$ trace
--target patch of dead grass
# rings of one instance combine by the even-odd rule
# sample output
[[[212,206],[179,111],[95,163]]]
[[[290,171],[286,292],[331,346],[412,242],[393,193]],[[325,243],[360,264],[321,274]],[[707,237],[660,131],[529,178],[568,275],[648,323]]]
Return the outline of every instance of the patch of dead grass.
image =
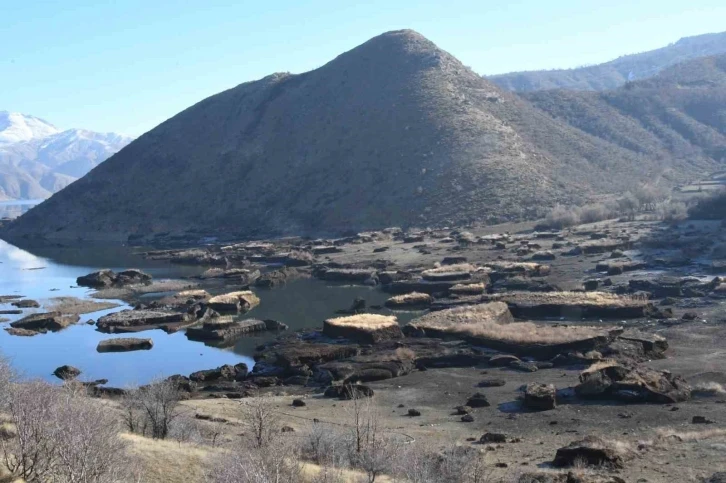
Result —
[[[356,328],[363,330],[377,330],[393,326],[398,324],[396,316],[388,316],[376,314],[365,314],[358,314],[354,315],[329,319],[325,321],[328,324],[335,327]]]

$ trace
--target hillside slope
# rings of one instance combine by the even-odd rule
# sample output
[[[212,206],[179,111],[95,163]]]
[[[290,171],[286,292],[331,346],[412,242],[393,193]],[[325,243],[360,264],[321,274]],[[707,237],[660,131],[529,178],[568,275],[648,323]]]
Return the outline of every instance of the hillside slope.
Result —
[[[726,32],[721,32],[684,38],[668,46],[651,51],[624,56],[606,63],[580,68],[517,72],[491,76],[487,78],[506,90],[522,92],[556,89],[601,91],[622,86],[629,80],[640,80],[648,78],[669,67],[692,59],[726,53]]]
[[[521,95],[557,119],[609,142],[626,148],[649,158],[710,159],[726,162],[726,54],[692,60],[669,68],[650,79],[633,83],[619,89],[600,93],[557,90],[526,93]]]
[[[157,233],[241,235],[322,234],[392,226],[460,225],[474,221],[494,222],[532,217],[557,202],[579,202],[594,193],[624,190],[667,169],[675,176],[714,166],[711,159],[648,158],[555,120],[517,95],[502,91],[413,31],[397,31],[380,35],[313,71],[299,75],[277,74],[239,86],[201,101],[148,132],[82,178],[9,225],[5,236],[38,235],[50,238],[125,239]]]

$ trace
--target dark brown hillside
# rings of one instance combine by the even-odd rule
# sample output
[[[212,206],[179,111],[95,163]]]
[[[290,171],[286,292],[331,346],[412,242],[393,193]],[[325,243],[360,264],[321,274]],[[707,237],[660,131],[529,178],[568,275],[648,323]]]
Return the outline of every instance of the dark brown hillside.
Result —
[[[723,160],[726,150],[726,55],[694,60],[668,69],[652,79],[633,83],[616,90],[599,93],[555,90],[527,93],[522,95],[555,118],[609,142],[651,158],[671,159],[674,167],[685,169],[689,166],[706,169],[714,160]]]
[[[6,236],[39,235],[47,238],[124,240],[156,233],[221,234],[240,236],[335,233],[392,226],[460,225],[475,221],[491,222],[533,217],[556,202],[579,202],[594,193],[624,190],[671,167],[677,176],[694,169],[686,162],[674,165],[669,156],[649,156],[579,130],[546,114],[515,94],[505,92],[480,77],[419,34],[408,30],[385,33],[342,55],[319,69],[301,75],[275,74],[258,81],[246,83],[201,101],[153,129],[78,181],[26,214],[6,229]]]

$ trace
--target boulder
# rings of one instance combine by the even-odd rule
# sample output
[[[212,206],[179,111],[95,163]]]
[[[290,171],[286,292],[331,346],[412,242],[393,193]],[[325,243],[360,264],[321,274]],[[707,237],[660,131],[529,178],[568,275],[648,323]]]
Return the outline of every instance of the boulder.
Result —
[[[106,269],[88,274],[77,278],[76,282],[78,286],[81,286],[93,288],[103,288],[112,286],[117,275],[111,270]]]
[[[189,314],[166,311],[148,310],[124,310],[100,317],[96,324],[100,331],[112,333],[135,331],[147,328],[161,328],[187,324],[196,322]]]
[[[41,306],[40,305],[37,301],[29,299],[26,299],[17,301],[11,303],[11,305],[16,307],[19,308],[38,308]]]
[[[534,363],[518,360],[510,363],[508,367],[523,372],[537,372],[539,368],[538,365]]]
[[[11,327],[17,329],[23,329],[36,332],[57,331],[65,328],[77,322],[80,318],[76,315],[63,315],[58,312],[50,312],[48,313],[40,313],[32,314],[10,324]]]
[[[152,339],[146,338],[118,338],[114,339],[109,339],[99,342],[97,348],[97,352],[101,353],[110,352],[124,352],[140,350],[149,350],[153,347],[153,343]]]
[[[628,455],[600,437],[592,436],[588,436],[582,440],[575,441],[564,447],[557,450],[555,457],[552,463],[554,467],[569,467],[577,465],[584,464],[591,466],[606,466],[612,468],[623,468]]]
[[[233,366],[231,365],[224,365],[213,369],[197,371],[189,375],[189,380],[195,382],[233,381],[243,381],[247,376],[249,371],[247,365],[243,363],[240,363]]]
[[[326,336],[334,338],[345,338],[359,343],[372,344],[393,339],[399,339],[403,337],[401,329],[395,316],[387,316],[375,314],[359,314],[353,316],[333,318],[325,320],[323,328],[323,332]]]
[[[81,370],[69,365],[64,365],[55,369],[53,373],[55,376],[62,380],[71,380],[77,378],[81,374]]]
[[[5,328],[4,330],[9,333],[8,334],[16,336],[31,337],[39,334],[39,332],[31,330],[23,329],[19,328],[15,328],[9,327],[11,328]]]
[[[466,401],[466,406],[473,408],[489,407],[490,404],[487,398],[484,394],[477,392],[468,398],[467,403]]]
[[[424,280],[433,282],[448,281],[457,281],[470,279],[473,272],[476,271],[476,267],[472,265],[464,263],[465,264],[447,265],[437,268],[424,270],[421,275]]]
[[[186,335],[190,340],[205,341],[228,341],[246,334],[269,330],[267,322],[255,319],[235,320],[230,316],[221,316],[223,317],[214,318],[204,322],[201,327],[191,327],[186,330]]]
[[[131,269],[116,273],[111,270],[107,269],[95,272],[77,278],[76,283],[80,286],[88,287],[97,289],[110,287],[114,286],[119,287],[128,285],[151,284],[152,276],[140,270]]]
[[[348,268],[328,268],[315,272],[316,276],[324,280],[331,281],[354,283],[362,283],[376,276],[376,270],[369,268],[364,269]]]
[[[220,313],[244,313],[259,305],[260,301],[258,297],[251,291],[236,291],[212,297],[207,303],[210,308]]]
[[[433,302],[433,298],[430,294],[415,292],[407,294],[394,296],[388,299],[385,303],[386,306],[392,309],[420,309],[429,307]]]
[[[480,437],[479,442],[483,444],[490,443],[506,443],[506,435],[499,433],[490,433],[488,432]]]
[[[523,403],[526,408],[538,411],[551,410],[556,408],[556,390],[553,384],[545,384],[531,383],[526,386],[525,390]]]
[[[658,371],[643,367],[628,367],[612,361],[608,361],[595,364],[580,374],[580,384],[574,388],[577,395],[584,398],[603,399],[610,399],[631,402],[645,402],[666,404],[686,401],[690,398],[691,388],[682,377],[673,375],[667,371]]]

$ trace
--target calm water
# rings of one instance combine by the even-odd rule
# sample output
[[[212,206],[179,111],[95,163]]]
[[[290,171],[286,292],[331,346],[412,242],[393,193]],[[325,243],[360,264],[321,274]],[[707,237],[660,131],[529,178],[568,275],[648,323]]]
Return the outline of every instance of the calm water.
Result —
[[[83,371],[82,380],[106,379],[114,386],[145,383],[157,376],[184,374],[225,364],[245,362],[251,367],[253,363],[251,356],[256,346],[270,338],[270,334],[239,339],[230,347],[215,347],[188,340],[183,332],[169,335],[160,330],[144,331],[137,336],[153,338],[154,346],[152,350],[123,353],[96,353],[96,346],[101,339],[125,336],[104,334],[83,322],[129,307],[119,300],[120,307],[81,316],[81,322],[62,331],[29,337],[10,336],[5,330],[0,330],[0,349],[25,376],[53,379],[51,372],[63,363],[75,366]],[[133,254],[129,248],[117,246],[51,247],[46,246],[22,250],[0,239],[0,295],[21,295],[38,301],[43,307],[51,298],[62,296],[88,297],[92,290],[74,286],[77,277],[102,268],[121,269],[133,267],[143,269],[158,279],[192,276],[201,272],[205,267],[187,267],[145,260]],[[276,289],[256,291],[262,303],[244,316],[263,319],[270,318],[285,322],[293,329],[322,326],[322,321],[334,314],[336,310],[348,308],[355,297],[363,297],[369,305],[382,304],[387,296],[381,292],[367,287],[330,285],[318,280],[298,280]],[[0,315],[8,320],[0,324],[0,328],[8,327],[9,322],[40,309],[25,309],[23,315]],[[9,304],[0,304],[0,310],[14,308]],[[404,321],[413,315],[404,313],[398,317]]]

